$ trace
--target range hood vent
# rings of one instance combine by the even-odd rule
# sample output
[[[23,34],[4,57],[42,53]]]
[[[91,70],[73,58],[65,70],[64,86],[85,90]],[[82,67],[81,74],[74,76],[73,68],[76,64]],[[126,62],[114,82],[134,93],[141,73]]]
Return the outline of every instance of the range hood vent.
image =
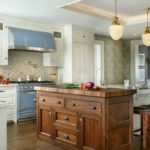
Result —
[[[9,27],[8,38],[8,46],[9,50],[24,50],[31,51],[48,52],[55,52],[56,50],[55,40],[51,34],[52,33],[38,31],[23,29],[19,28]]]

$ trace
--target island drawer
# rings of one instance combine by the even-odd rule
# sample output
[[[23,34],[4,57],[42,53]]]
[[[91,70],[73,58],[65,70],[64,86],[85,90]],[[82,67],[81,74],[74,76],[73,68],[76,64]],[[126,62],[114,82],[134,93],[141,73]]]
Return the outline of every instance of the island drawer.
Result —
[[[66,112],[68,113],[62,112],[56,112],[56,120],[57,122],[61,122],[67,124],[74,125],[72,126],[77,126],[77,118],[78,118],[76,114],[77,113],[70,113]]]
[[[55,106],[60,107],[64,107],[64,98],[56,97],[52,97],[43,95],[39,95],[39,104],[43,104],[41,105],[45,104],[43,105]]]
[[[84,111],[92,113],[101,113],[102,109],[102,107],[100,103],[91,102],[87,101],[83,101],[71,99],[66,99],[66,108],[72,109],[75,110]]]
[[[56,139],[68,142],[76,145],[77,143],[77,136],[71,133],[65,132],[67,131],[56,130]]]

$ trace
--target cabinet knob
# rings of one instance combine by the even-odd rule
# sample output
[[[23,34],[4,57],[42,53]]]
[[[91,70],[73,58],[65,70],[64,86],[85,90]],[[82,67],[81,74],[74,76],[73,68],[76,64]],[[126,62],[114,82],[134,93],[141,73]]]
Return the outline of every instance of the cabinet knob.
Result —
[[[84,120],[81,118],[78,120],[81,122]]]
[[[64,118],[65,121],[68,121],[69,119],[66,115]]]
[[[42,99],[43,103],[46,99]]]
[[[57,104],[61,104],[61,101],[58,101]]]
[[[34,98],[33,101],[36,102],[37,102],[36,98]]]
[[[71,103],[73,104],[71,105],[75,107],[77,105],[75,103]]]
[[[69,135],[68,134],[64,134],[64,138],[67,139],[69,139]]]
[[[91,106],[90,108],[94,110],[96,110],[96,106]]]
[[[49,112],[49,115],[52,115],[52,112]]]

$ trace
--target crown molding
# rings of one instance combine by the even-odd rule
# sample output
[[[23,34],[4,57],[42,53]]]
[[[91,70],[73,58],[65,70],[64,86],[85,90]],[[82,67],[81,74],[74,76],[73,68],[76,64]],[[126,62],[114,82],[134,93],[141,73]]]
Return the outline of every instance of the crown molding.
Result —
[[[63,8],[79,12],[90,15],[100,18],[105,19],[111,21],[112,21],[113,16],[114,18],[114,13],[113,13],[100,9],[94,7],[86,4],[84,4],[80,2],[76,3],[74,3],[70,5],[65,5],[61,8]],[[120,17],[119,15],[120,21],[125,23],[126,22],[123,17]]]
[[[62,8],[64,7],[67,6],[71,5],[70,6],[74,4],[75,3],[77,3],[82,1],[84,0],[73,0],[72,2],[66,3],[63,5],[57,7]]]
[[[140,16],[128,17],[127,20],[127,25],[131,25],[138,24],[146,23],[147,21],[147,16],[145,15],[138,15]]]
[[[112,13],[108,11],[103,10],[89,5],[85,4],[81,2],[73,2],[75,3],[65,5],[60,8],[63,8],[74,11],[83,13],[89,15],[97,17],[103,19],[110,21],[112,21],[113,16],[114,18],[114,13]],[[130,26],[128,25],[131,25],[145,23],[146,23],[146,15],[142,15],[130,17],[127,16],[119,15],[119,19],[122,23],[122,24]]]

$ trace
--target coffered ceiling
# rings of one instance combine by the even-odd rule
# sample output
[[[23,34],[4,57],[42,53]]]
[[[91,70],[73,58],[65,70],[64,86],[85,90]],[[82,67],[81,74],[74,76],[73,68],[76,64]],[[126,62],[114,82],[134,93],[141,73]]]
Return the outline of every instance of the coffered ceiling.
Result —
[[[36,20],[48,23],[71,24],[79,25],[89,27],[94,29],[98,33],[106,35],[109,35],[109,25],[111,24],[112,18],[114,15],[114,0],[58,0],[4,0],[0,0],[1,5],[0,6],[0,14],[2,15],[13,16],[32,20]],[[145,9],[150,7],[150,0],[117,0],[117,5],[118,15],[121,21],[124,26],[124,31],[123,38],[136,38],[140,37],[143,32],[146,25],[146,13]]]

